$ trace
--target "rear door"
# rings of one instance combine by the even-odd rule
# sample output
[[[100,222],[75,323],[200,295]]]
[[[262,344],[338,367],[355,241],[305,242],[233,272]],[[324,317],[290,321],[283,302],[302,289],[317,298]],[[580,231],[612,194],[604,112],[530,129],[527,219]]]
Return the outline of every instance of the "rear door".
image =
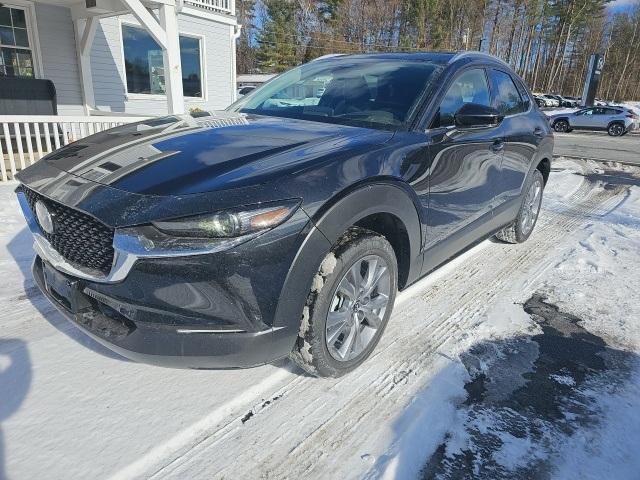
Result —
[[[543,132],[538,123],[532,120],[531,109],[531,101],[525,88],[507,72],[499,69],[489,69],[489,75],[492,86],[492,105],[505,116],[503,121],[499,128],[499,135],[504,141],[504,151],[501,163],[500,178],[496,195],[496,208],[506,208],[510,202],[518,202],[532,159],[535,154],[542,137]]]
[[[601,128],[607,128],[610,123],[617,120],[618,121],[625,123],[624,111],[616,108],[604,107],[603,110],[604,112],[602,126]]]

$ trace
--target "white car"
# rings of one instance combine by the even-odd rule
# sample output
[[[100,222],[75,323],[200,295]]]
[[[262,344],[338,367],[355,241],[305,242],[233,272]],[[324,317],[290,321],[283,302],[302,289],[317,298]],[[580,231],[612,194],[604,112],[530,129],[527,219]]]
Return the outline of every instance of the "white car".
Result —
[[[550,126],[557,132],[568,132],[572,130],[585,130],[606,131],[611,136],[620,136],[637,128],[638,116],[627,108],[607,106],[594,106],[571,112],[558,113],[549,117]]]
[[[556,98],[553,96],[545,94],[543,97],[546,100],[548,100],[549,106],[555,107],[559,107],[560,105],[560,101]]]

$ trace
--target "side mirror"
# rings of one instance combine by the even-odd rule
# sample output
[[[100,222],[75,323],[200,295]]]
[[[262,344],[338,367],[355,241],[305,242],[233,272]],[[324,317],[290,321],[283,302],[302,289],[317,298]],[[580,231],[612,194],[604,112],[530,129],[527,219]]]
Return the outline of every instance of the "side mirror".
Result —
[[[465,128],[482,127],[493,127],[499,125],[504,118],[504,115],[494,108],[483,105],[471,103],[466,103],[456,113],[454,117],[456,127],[463,129]]]

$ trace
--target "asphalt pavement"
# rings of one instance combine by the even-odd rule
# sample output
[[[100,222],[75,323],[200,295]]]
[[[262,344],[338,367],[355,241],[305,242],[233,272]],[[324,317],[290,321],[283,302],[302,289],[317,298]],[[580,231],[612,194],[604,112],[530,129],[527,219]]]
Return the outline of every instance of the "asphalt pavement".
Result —
[[[640,165],[640,135],[636,134],[628,134],[622,137],[612,137],[605,133],[593,132],[573,132],[564,134],[559,133],[555,133],[555,141],[554,156],[558,157],[563,156],[576,159],[589,159],[601,161],[611,161],[625,163],[635,165]]]

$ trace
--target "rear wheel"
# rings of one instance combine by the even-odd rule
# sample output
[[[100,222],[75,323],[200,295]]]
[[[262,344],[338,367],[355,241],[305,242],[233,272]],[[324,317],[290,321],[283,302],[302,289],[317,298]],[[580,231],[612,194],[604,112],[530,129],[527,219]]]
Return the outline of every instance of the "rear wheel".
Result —
[[[558,120],[553,124],[554,131],[562,133],[565,132],[569,131],[570,128],[567,120],[560,119],[562,120]]]
[[[513,224],[506,227],[495,235],[498,239],[508,243],[521,243],[527,240],[531,234],[536,223],[539,213],[541,205],[544,186],[544,180],[540,171],[536,169],[533,174],[525,193],[518,216]]]
[[[610,125],[609,124],[608,131],[607,129],[609,135],[612,136],[620,136],[624,134],[626,130],[625,129],[624,125],[620,123],[614,123]]]
[[[352,370],[366,360],[377,344],[391,315],[397,288],[397,263],[393,249],[385,238],[368,230],[353,227],[338,242],[324,260],[315,278],[303,312],[299,336],[290,357],[307,372],[317,376],[338,377]]]

